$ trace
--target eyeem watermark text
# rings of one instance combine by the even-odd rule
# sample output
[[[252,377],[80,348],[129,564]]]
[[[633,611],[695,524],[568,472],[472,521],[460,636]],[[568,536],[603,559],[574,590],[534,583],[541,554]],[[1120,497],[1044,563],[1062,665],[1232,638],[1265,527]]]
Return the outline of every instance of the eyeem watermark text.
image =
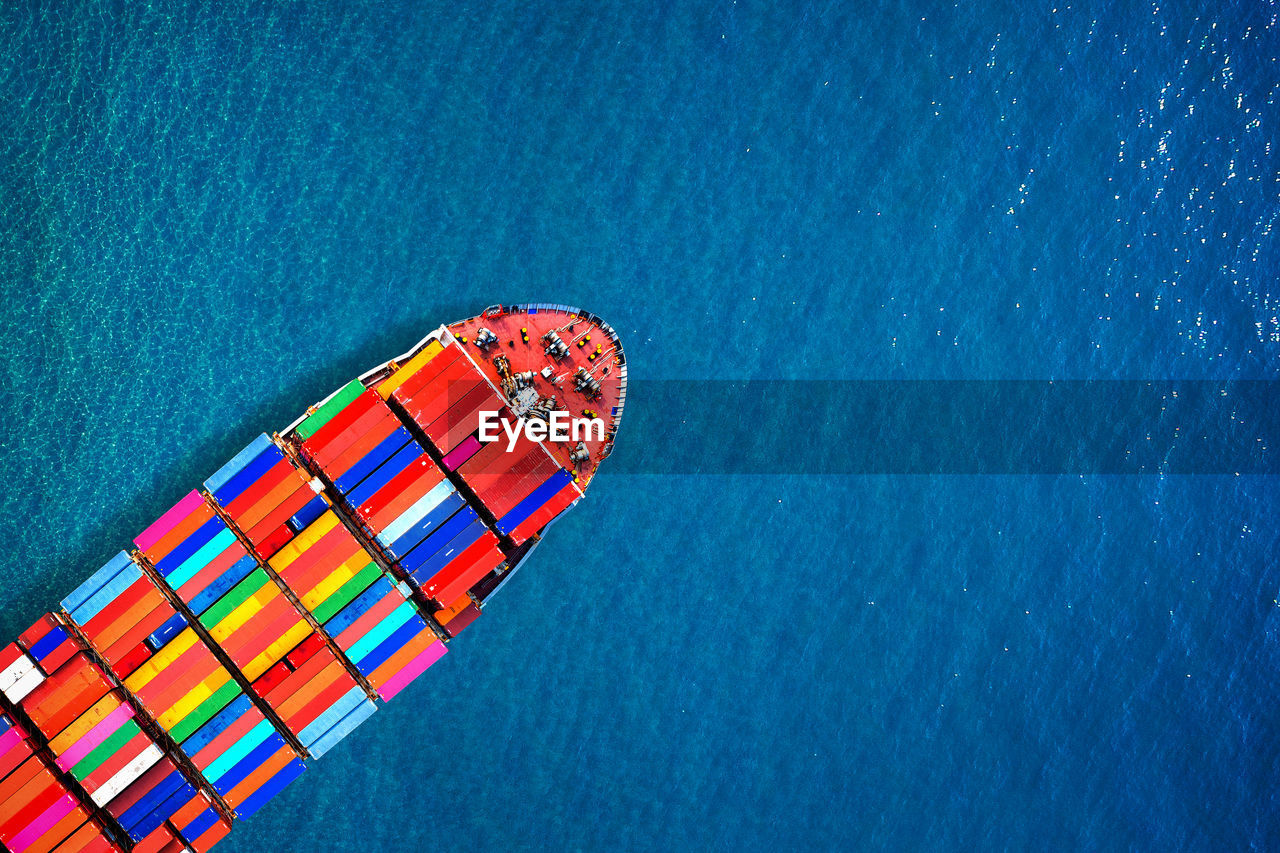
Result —
[[[480,427],[477,438],[483,443],[498,441],[504,433],[508,439],[507,452],[514,450],[521,432],[532,441],[541,442],[548,440],[558,442],[603,441],[605,437],[605,424],[601,418],[572,417],[565,411],[552,411],[546,421],[537,418],[502,420],[497,411],[481,411],[480,416]]]

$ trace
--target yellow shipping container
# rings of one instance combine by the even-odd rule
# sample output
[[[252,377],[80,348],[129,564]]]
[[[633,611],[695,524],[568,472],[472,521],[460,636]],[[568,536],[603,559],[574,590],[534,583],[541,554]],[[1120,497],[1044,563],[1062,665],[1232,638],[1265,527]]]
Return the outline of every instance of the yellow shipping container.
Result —
[[[225,668],[219,667],[215,672],[195,687],[156,719],[168,731],[192,712],[230,679],[230,675]]]
[[[337,517],[331,510],[328,510],[317,519],[269,560],[269,564],[278,572],[282,571],[290,565],[308,549],[338,524]]]
[[[224,619],[211,629],[210,634],[217,642],[222,643],[273,599],[281,594],[279,588],[269,580],[261,589],[228,614]]]
[[[302,619],[291,628],[278,640],[243,668],[244,675],[251,681],[255,680],[312,633],[311,625]]]
[[[361,550],[331,573],[311,590],[300,596],[300,600],[309,611],[313,611],[349,580],[365,567],[369,562],[368,554]]]
[[[188,626],[176,638],[164,646],[162,650],[147,661],[125,680],[125,686],[136,693],[143,688],[170,664],[194,645],[197,640],[195,632]]]
[[[378,387],[378,393],[385,399],[391,396],[393,392],[443,350],[442,344],[433,340],[417,355],[401,367]]]

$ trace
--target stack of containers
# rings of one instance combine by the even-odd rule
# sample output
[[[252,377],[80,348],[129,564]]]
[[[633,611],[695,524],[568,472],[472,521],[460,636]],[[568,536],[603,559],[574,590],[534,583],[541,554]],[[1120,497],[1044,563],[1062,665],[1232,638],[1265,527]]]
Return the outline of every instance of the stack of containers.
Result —
[[[515,447],[508,452],[504,442],[491,442],[459,468],[459,473],[497,520],[497,530],[508,536],[517,544],[524,542],[557,515],[573,504],[582,494],[571,473],[561,468],[543,446],[520,433]]]
[[[321,635],[313,634],[278,665],[279,672],[269,683],[255,682],[256,688],[307,748],[313,758],[321,757],[376,711],[376,705],[367,698],[363,688],[358,685]]]
[[[318,481],[313,482],[290,463],[268,435],[262,434],[205,482],[206,489],[251,542],[259,557],[267,559],[292,538],[295,533],[324,511],[326,506],[320,495],[324,485]]]
[[[481,611],[468,594],[464,594],[448,606],[444,607],[432,614],[437,623],[443,627],[450,638],[454,638],[480,616]]]
[[[162,758],[164,752],[138,725],[132,708],[117,690],[103,696],[57,735],[50,738],[50,747],[58,767],[78,780],[97,805],[105,805],[122,792]]]
[[[101,826],[92,820],[91,807],[81,801],[58,777],[53,768],[35,753],[29,736],[11,716],[0,713],[0,781],[0,841],[11,853],[47,853],[55,848],[63,853],[103,853],[120,850],[108,838]]]
[[[272,559],[271,566],[279,574],[381,696],[388,699],[437,659],[444,649],[408,600],[404,590],[394,585],[332,512],[326,512]],[[311,663],[310,668],[318,671],[319,664]],[[372,708],[352,712],[372,713]]]
[[[14,705],[20,702],[45,680],[45,675],[24,650],[15,643],[6,647],[0,654],[0,690]]]
[[[312,631],[304,617],[263,569],[255,568],[248,576],[198,615],[200,622],[250,681],[256,680],[282,659]]]
[[[82,652],[77,651],[24,697],[19,704],[33,724],[48,738],[54,738],[106,695],[113,686],[102,671]]]
[[[199,790],[181,806],[133,848],[133,853],[181,853],[188,850],[205,853],[229,833],[231,826],[215,809],[207,794]]]
[[[57,768],[76,778],[96,807],[105,807],[136,842],[142,839],[178,807],[170,801],[180,787],[194,794],[194,786],[188,784],[173,762],[138,724],[123,692],[114,689],[110,678],[79,649],[22,700],[21,707],[33,724],[46,736]],[[73,800],[60,799],[43,818],[45,824],[34,823],[25,832],[35,838],[35,826],[42,826],[41,835],[56,823],[64,829],[61,839],[88,820],[88,811],[77,817]]]
[[[0,749],[0,778],[4,778],[32,755],[34,750],[27,731],[8,715],[0,713]]]
[[[179,744],[241,692],[238,684],[137,564],[121,552],[62,602],[65,611],[112,666],[114,672]],[[144,622],[143,629],[158,624],[133,650],[122,655],[112,652],[131,644],[140,632],[130,627],[131,613],[149,609],[151,616]]]
[[[407,589],[393,584],[383,575],[324,624],[325,628],[384,700],[390,700],[444,655],[445,646],[426,625],[407,598]]]
[[[51,673],[72,657],[80,649],[54,614],[47,614],[18,637],[18,644],[45,674]]]
[[[63,609],[89,639],[118,676],[124,678],[152,655],[161,639],[166,641],[185,626],[185,620],[176,612],[163,595],[126,553],[121,551],[62,602]]]
[[[410,376],[401,379],[400,374],[414,366],[414,360],[388,379],[380,389],[399,404],[422,429],[441,454],[446,468],[453,471],[477,454],[482,447],[476,435],[480,427],[480,412],[505,412],[504,402],[459,345],[454,343],[443,347],[415,368]],[[432,347],[428,346],[420,355],[425,355]],[[394,385],[388,393],[385,389],[389,384]]]
[[[301,758],[287,743],[247,696],[241,695],[195,733],[184,745],[184,749],[214,788],[241,819],[249,817],[303,771],[304,765]]]
[[[392,397],[424,426],[438,431],[435,440],[445,454],[446,467],[457,467],[473,454],[456,452],[478,425],[478,412],[485,409],[500,410],[503,403],[458,347],[433,341],[374,391],[353,383],[338,392],[297,428],[303,454],[323,470],[404,574],[437,601],[451,601],[501,564],[503,557],[496,537],[441,472],[421,446],[410,439],[383,398]],[[449,387],[458,396],[451,408]],[[478,440],[465,446],[480,450]],[[429,415],[438,408],[444,419]]]

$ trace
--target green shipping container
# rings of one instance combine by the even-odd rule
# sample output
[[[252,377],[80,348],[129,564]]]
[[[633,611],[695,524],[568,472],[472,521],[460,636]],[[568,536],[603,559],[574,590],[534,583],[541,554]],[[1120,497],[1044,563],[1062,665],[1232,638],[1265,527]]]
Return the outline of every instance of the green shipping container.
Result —
[[[352,380],[297,427],[296,432],[304,440],[310,437],[327,423],[365,390],[359,380]]]

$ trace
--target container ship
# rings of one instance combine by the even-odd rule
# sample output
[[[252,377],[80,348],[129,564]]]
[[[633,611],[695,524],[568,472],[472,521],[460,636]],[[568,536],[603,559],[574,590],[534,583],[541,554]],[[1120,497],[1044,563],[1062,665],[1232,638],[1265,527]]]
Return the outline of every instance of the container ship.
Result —
[[[441,658],[527,559],[549,526],[578,501],[612,447],[626,397],[626,364],[617,334],[597,316],[567,305],[491,306],[476,317],[439,328],[409,350],[337,390],[279,433],[260,435],[152,524],[0,653],[0,843],[11,853],[208,850],[249,817]],[[592,427],[572,440],[540,440],[532,426],[568,416]]]

